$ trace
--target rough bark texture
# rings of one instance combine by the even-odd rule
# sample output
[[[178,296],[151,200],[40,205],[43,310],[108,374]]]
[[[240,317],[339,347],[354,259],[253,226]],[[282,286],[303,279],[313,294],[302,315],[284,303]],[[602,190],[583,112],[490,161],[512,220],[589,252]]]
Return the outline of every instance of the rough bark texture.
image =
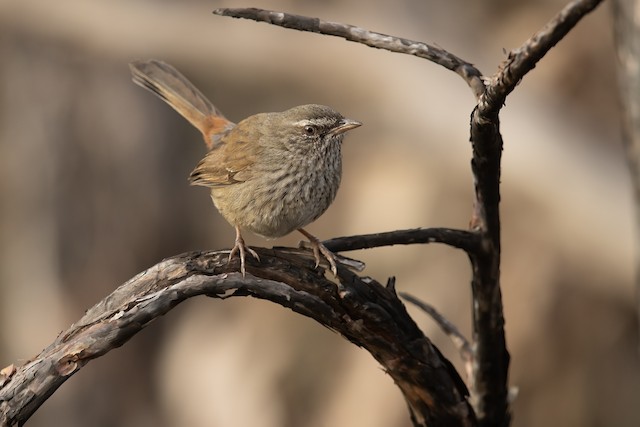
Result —
[[[313,319],[370,352],[392,378],[404,394],[415,426],[474,426],[474,414],[466,399],[467,389],[455,370],[416,325],[397,296],[393,286],[385,287],[372,279],[358,276],[342,266],[339,271],[341,287],[326,278],[322,269],[314,270],[311,256],[307,251],[287,249],[275,250],[256,248],[261,258],[260,265],[250,260],[247,278],[243,279],[235,262],[227,266],[227,252],[190,253],[167,259],[134,277],[92,308],[80,319],[31,361],[16,369],[8,370],[0,385],[0,425],[23,424],[54,391],[88,362],[122,345],[157,318],[189,298],[201,295],[223,299],[238,296],[248,296],[269,300]]]

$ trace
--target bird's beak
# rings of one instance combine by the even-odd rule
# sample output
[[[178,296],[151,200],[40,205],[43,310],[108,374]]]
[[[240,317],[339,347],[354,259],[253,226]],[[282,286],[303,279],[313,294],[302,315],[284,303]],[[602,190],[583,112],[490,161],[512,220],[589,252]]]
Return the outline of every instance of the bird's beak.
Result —
[[[357,121],[345,118],[340,121],[338,125],[331,130],[328,134],[330,136],[335,136],[343,133],[351,129],[357,128],[363,124]]]

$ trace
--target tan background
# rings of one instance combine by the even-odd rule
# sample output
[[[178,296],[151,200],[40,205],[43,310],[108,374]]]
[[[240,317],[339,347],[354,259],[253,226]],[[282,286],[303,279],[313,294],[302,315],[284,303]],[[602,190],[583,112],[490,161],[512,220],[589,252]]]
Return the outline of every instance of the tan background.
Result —
[[[302,103],[325,103],[366,124],[346,138],[343,186],[332,208],[308,229],[323,238],[422,226],[467,227],[472,203],[468,122],[474,98],[458,76],[424,60],[372,49],[336,39],[211,15],[213,8],[256,5],[234,1],[1,0],[0,17],[0,367],[29,359],[117,285],[163,258],[188,250],[230,247],[234,232],[214,210],[205,190],[188,186],[186,178],[205,150],[197,132],[161,102],[131,83],[126,62],[136,58],[163,58],[184,71],[233,121],[261,111],[280,110]],[[587,18],[539,64],[508,99],[503,114],[503,288],[508,343],[512,354],[511,383],[521,391],[514,406],[514,426],[639,426],[640,375],[633,284],[633,222],[631,192],[621,148],[609,11],[606,5]],[[314,323],[270,303],[246,299],[215,301],[203,298],[183,304],[121,348],[92,363],[68,381],[33,417],[30,426],[410,426],[408,414],[399,392],[370,356]],[[536,2],[481,1],[312,2],[262,1],[259,6],[351,23],[377,31],[438,44],[492,74],[508,49],[517,47],[565,4],[560,0]],[[350,255],[368,262],[366,273],[382,281],[395,274],[399,288],[432,303],[469,333],[469,267],[463,253],[436,245],[377,249]],[[456,364],[459,359],[448,342],[426,316],[410,307],[420,325]],[[251,245],[296,245],[299,235],[270,242],[247,236]]]

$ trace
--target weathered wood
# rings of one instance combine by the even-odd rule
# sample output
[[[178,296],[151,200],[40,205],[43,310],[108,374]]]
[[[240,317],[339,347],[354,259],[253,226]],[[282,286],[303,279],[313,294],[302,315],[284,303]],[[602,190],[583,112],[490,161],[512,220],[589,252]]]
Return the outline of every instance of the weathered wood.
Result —
[[[310,252],[296,249],[257,249],[261,259],[259,264],[251,259],[248,263],[246,280],[238,271],[237,261],[227,266],[227,252],[193,252],[167,259],[132,278],[92,308],[80,319],[31,361],[11,371],[0,388],[0,425],[23,424],[47,398],[70,377],[90,361],[122,345],[153,321],[187,299],[201,295],[222,299],[241,296],[248,296],[269,300],[315,320],[371,353],[402,391],[409,407],[415,424],[422,426],[474,426],[474,414],[466,399],[466,387],[452,366],[423,334],[408,314],[392,288],[385,287],[369,277],[360,277],[344,267],[339,268],[340,286],[325,277],[324,269],[315,269]]]

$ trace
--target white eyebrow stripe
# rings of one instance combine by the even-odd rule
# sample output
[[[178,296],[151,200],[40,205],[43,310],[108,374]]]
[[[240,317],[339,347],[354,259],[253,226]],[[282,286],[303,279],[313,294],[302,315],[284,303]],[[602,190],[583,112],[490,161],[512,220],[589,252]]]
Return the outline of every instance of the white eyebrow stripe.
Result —
[[[304,119],[294,122],[292,122],[293,125],[300,126],[312,125],[317,126],[325,126],[333,124],[335,120],[331,118],[316,118],[312,119]]]

